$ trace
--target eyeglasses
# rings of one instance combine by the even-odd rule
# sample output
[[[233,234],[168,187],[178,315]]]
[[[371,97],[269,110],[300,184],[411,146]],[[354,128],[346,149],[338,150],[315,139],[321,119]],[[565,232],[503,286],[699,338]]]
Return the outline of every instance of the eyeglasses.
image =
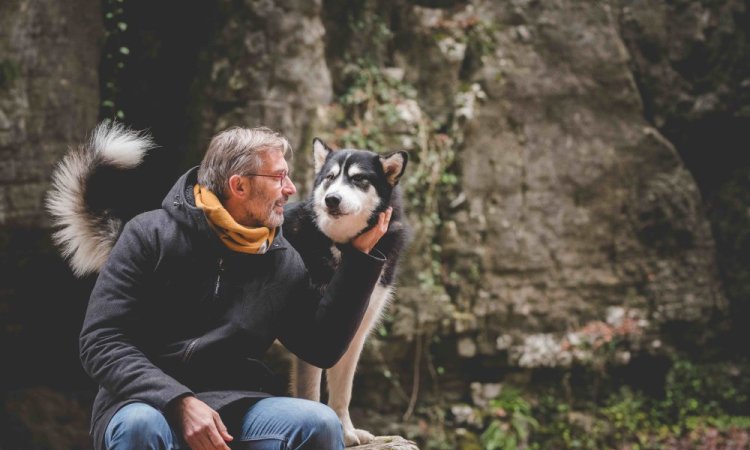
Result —
[[[247,173],[245,173],[241,176],[255,176],[273,178],[277,179],[279,183],[279,188],[283,188],[285,180],[287,179],[289,174],[288,171],[283,171],[282,173],[273,175],[269,174]]]

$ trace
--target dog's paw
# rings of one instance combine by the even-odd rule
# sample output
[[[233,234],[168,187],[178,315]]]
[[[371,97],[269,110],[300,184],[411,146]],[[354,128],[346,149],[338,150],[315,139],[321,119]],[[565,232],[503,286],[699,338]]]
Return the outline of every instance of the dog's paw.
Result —
[[[353,428],[348,428],[344,427],[343,431],[344,437],[344,442],[346,447],[356,446],[361,444],[358,436],[356,432]]]
[[[368,431],[361,429],[355,429],[354,431],[359,440],[361,446],[362,445],[367,444],[373,441],[375,437],[373,434]]]
[[[346,447],[368,444],[374,440],[374,435],[369,432],[361,429],[347,428],[345,426],[344,430],[344,439]]]

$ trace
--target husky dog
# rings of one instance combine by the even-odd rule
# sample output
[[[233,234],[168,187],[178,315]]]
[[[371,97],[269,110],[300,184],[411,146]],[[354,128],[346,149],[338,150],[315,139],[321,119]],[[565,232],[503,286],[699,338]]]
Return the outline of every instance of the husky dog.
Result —
[[[406,168],[408,153],[400,151],[380,156],[372,151],[347,149],[333,150],[316,138],[313,143],[315,179],[312,193],[305,201],[291,205],[285,210],[284,235],[301,255],[307,267],[313,283],[322,290],[327,285],[340,261],[339,245],[344,245],[377,222],[378,215],[389,207],[393,208],[389,230],[374,247],[388,259],[369,301],[369,305],[362,322],[348,349],[340,361],[327,371],[328,403],[342,421],[346,446],[369,443],[375,437],[367,431],[354,428],[348,411],[351,398],[354,374],[366,337],[375,326],[388,303],[394,286],[396,265],[400,254],[407,242],[408,230],[403,217],[400,189],[397,185]],[[294,396],[319,401],[322,370],[294,357],[291,378],[291,389]]]

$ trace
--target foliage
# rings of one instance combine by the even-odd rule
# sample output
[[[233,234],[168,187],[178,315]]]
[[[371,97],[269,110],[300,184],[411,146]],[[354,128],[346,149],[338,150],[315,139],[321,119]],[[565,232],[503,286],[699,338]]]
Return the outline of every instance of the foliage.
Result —
[[[436,444],[437,431],[426,431],[421,437],[433,436],[423,441],[425,450],[449,447],[464,450],[480,448],[494,450],[532,449],[613,449],[628,450],[745,448],[750,442],[750,405],[747,400],[750,388],[750,362],[742,360],[733,362],[696,362],[674,355],[671,367],[663,380],[662,392],[649,394],[620,380],[609,380],[605,395],[594,396],[586,386],[578,386],[574,396],[568,384],[571,369],[554,371],[563,382],[549,385],[541,391],[523,390],[504,384],[496,398],[470,406],[465,404],[454,405],[451,416],[440,425],[448,428],[441,445]],[[572,382],[587,384],[584,380],[576,378]],[[534,384],[538,390],[540,385],[538,379]]]
[[[125,116],[124,112],[117,104],[118,89],[116,81],[120,78],[120,73],[124,70],[130,51],[126,43],[126,32],[128,28],[124,8],[124,0],[104,0],[102,4],[103,8],[105,32],[105,40],[102,60],[100,70],[100,85],[101,93],[100,118],[118,119],[122,120]]]
[[[481,95],[478,85],[466,86],[462,97],[456,101],[456,111],[447,113],[439,121],[427,116],[420,106],[418,91],[401,68],[385,66],[392,58],[383,57],[394,34],[388,27],[385,19],[376,13],[357,20],[350,19],[349,28],[358,30],[348,48],[357,47],[356,36],[367,36],[369,51],[353,53],[342,51],[343,61],[336,85],[339,93],[328,117],[333,120],[333,143],[339,147],[368,149],[378,152],[406,149],[409,153],[408,168],[401,182],[408,220],[413,232],[410,247],[410,263],[402,268],[402,273],[412,280],[409,293],[403,289],[399,292],[400,302],[415,313],[405,320],[413,321],[407,326],[395,324],[389,318],[378,330],[380,337],[387,338],[395,328],[401,333],[410,334],[414,343],[412,382],[400,384],[397,370],[390,370],[382,357],[380,371],[393,389],[408,404],[403,418],[408,419],[415,412],[421,418],[428,416],[431,426],[422,428],[417,432],[428,448],[455,448],[455,439],[447,436],[449,428],[437,425],[444,423],[443,405],[433,405],[427,409],[416,407],[420,386],[420,373],[430,373],[437,397],[442,395],[436,385],[444,372],[442,367],[434,367],[430,353],[430,344],[440,323],[435,318],[450,317],[452,305],[445,284],[451,273],[444,265],[441,245],[436,239],[440,234],[446,212],[446,199],[455,198],[454,191],[459,181],[455,159],[463,141],[466,113]],[[521,432],[527,428],[520,421],[520,411],[512,424]],[[402,387],[411,385],[411,394]],[[377,350],[378,345],[370,343],[370,348]],[[479,268],[473,281],[479,280]]]
[[[455,141],[437,131],[434,124],[425,119],[417,103],[417,91],[413,86],[366,59],[347,62],[343,73],[348,87],[336,101],[342,112],[335,133],[335,140],[340,147],[361,148],[382,152],[397,149],[408,149],[410,157],[408,169],[401,184],[406,192],[404,197],[410,224],[414,230],[411,246],[413,257],[417,259],[411,266],[419,268],[414,276],[418,283],[420,299],[413,299],[412,304],[416,311],[416,325],[401,330],[415,335],[414,370],[411,396],[405,393],[398,379],[383,361],[381,373],[402,396],[408,404],[404,417],[410,417],[414,409],[419,389],[420,363],[425,359],[428,371],[437,379],[441,370],[432,366],[428,345],[421,344],[429,341],[433,331],[424,328],[420,309],[431,304],[449,305],[448,297],[442,284],[441,247],[432,240],[437,235],[441,223],[440,198],[444,198],[444,190],[455,184],[457,177],[449,172],[455,153]],[[380,337],[387,337],[393,324],[390,316],[378,330]],[[433,442],[445,441],[441,436]]]
[[[388,142],[385,133],[385,128],[396,124],[399,120],[396,105],[407,100],[413,100],[416,96],[416,91],[411,85],[385,75],[381,69],[365,59],[360,59],[347,63],[344,69],[344,77],[347,81],[348,89],[338,98],[338,102],[343,108],[345,118],[338,133],[340,142],[345,147],[371,149],[377,151],[384,149]]]
[[[501,393],[499,397],[490,401],[489,407],[493,417],[480,439],[486,450],[512,450],[526,448],[531,431],[538,427],[538,423],[532,415],[532,409],[530,403],[522,397],[520,391],[510,388],[505,388]]]
[[[451,189],[458,181],[457,175],[452,172],[456,149],[460,145],[462,133],[457,129],[450,135],[439,131],[447,125],[433,123],[422,115],[417,102],[417,92],[414,86],[393,75],[366,59],[357,59],[346,64],[344,72],[347,88],[336,101],[343,113],[335,135],[340,146],[352,148],[363,148],[381,152],[398,148],[407,148],[410,154],[409,169],[402,183],[407,193],[405,197],[409,203],[406,208],[416,232],[412,244],[414,254],[424,258],[421,264],[414,265],[425,268],[415,275],[420,288],[428,298],[447,298],[442,286],[441,247],[432,240],[438,234],[442,219],[440,199],[447,198],[446,189]]]
[[[428,421],[422,421],[420,428],[424,429],[428,428],[429,430],[426,436],[415,435],[411,437],[418,440],[422,437],[425,437],[425,447],[434,450],[451,450],[455,449],[453,437],[449,435],[449,430],[445,425],[445,412],[436,405],[435,406],[420,408],[420,416],[428,418]],[[431,427],[426,427],[427,423],[434,425]]]
[[[539,398],[534,409],[534,417],[538,418],[540,425],[531,439],[532,444],[544,448],[579,449],[619,448],[642,449],[657,449],[669,447],[675,442],[702,440],[707,436],[737,433],[750,434],[750,417],[735,415],[748,413],[747,406],[742,410],[741,405],[747,405],[748,385],[748,372],[744,371],[744,378],[736,376],[742,372],[732,369],[733,364],[698,364],[676,357],[665,380],[663,397],[652,397],[626,385],[615,389],[601,404],[586,398],[565,401],[559,393],[551,390]]]
[[[470,50],[476,54],[481,58],[493,54],[497,49],[498,43],[496,39],[496,34],[498,30],[496,25],[488,22],[476,19],[471,25],[466,27],[467,33],[467,44]]]
[[[677,359],[674,363],[671,370],[667,376],[665,390],[665,397],[658,405],[658,411],[663,421],[672,421],[684,425],[689,418],[699,416],[719,416],[725,411],[735,413],[746,414],[750,413],[748,399],[750,392],[750,383],[747,363],[738,365],[732,363],[712,364],[696,364],[685,359]],[[744,378],[739,376],[744,371]]]

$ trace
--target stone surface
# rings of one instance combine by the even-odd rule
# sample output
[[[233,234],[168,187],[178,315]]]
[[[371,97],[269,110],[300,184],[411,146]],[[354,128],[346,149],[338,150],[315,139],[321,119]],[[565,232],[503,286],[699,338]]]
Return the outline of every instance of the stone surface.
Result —
[[[622,30],[621,21],[634,9],[614,2],[520,1],[505,3],[475,1],[445,9],[401,4],[381,13],[386,17],[397,17],[390,60],[403,70],[405,82],[418,88],[417,103],[424,116],[455,138],[455,163],[446,168],[459,180],[444,190],[435,226],[419,209],[411,218],[415,225],[415,242],[404,266],[394,303],[390,334],[368,345],[355,396],[357,405],[380,404],[382,409],[401,409],[415,394],[424,405],[437,398],[461,403],[472,382],[505,382],[508,370],[566,367],[594,362],[593,351],[610,342],[628,343],[608,356],[607,364],[625,365],[639,352],[661,352],[674,339],[700,344],[726,317],[728,310],[717,268],[714,243],[699,186],[676,148],[650,116],[649,102],[633,73],[632,36]],[[406,173],[406,184],[434,155],[417,154]],[[436,264],[437,287],[420,277],[428,264]],[[697,332],[669,334],[672,327],[687,327]],[[410,192],[416,198],[424,197],[427,185]],[[446,42],[467,43],[454,52]],[[681,21],[695,16],[681,9]],[[642,62],[657,78],[659,69]],[[666,94],[671,81],[659,80]],[[639,9],[639,17],[645,21],[648,9]],[[515,381],[522,384],[530,379],[520,374]]]
[[[373,442],[364,445],[349,447],[354,450],[420,450],[415,443],[398,436],[377,436]]]
[[[628,49],[634,73],[644,97],[646,117],[681,148],[689,166],[716,152],[731,159],[731,143],[715,132],[720,130],[725,132],[750,119],[747,105],[750,98],[750,65],[746,43],[750,32],[746,25],[750,14],[747,3],[739,0],[730,0],[719,2],[705,2],[686,0],[671,2],[646,0],[635,2],[615,2],[622,37]],[[691,143],[690,139],[699,133],[687,127],[692,124],[710,135]],[[706,148],[706,138],[722,144],[716,148]],[[718,117],[727,121],[723,124],[713,123]],[[708,175],[696,167],[699,175]],[[718,168],[722,162],[716,162]]]
[[[99,92],[98,75],[100,40],[102,29],[99,3],[91,0],[76,0],[69,2],[26,0],[11,0],[0,3],[0,159],[2,166],[0,173],[0,226],[23,225],[45,226],[46,220],[42,205],[52,166],[71,145],[76,145],[97,120]]]
[[[546,361],[533,333],[544,333],[545,348],[559,346],[563,335],[589,320],[604,320],[608,306],[642,309],[654,325],[676,321],[701,323],[726,309],[714,257],[714,244],[698,188],[672,144],[645,119],[642,100],[629,67],[629,53],[618,30],[616,4],[556,1],[539,4],[518,1],[510,8],[490,2],[473,2],[462,10],[430,10],[414,7],[416,17],[436,15],[435,23],[456,24],[471,15],[490,24],[492,51],[481,56],[481,65],[465,80],[478,83],[486,94],[468,128],[465,144],[456,157],[461,162],[457,195],[467,199],[458,207],[441,211],[461,234],[461,245],[441,240],[444,271],[456,271],[462,281],[456,282],[451,299],[460,314],[476,315],[474,334],[493,343],[503,334],[513,335],[509,363],[531,367],[563,364],[566,359],[554,350]],[[430,78],[456,79],[459,75],[452,55],[441,55],[440,41],[422,39],[427,49],[417,48],[403,55],[418,86],[424,85],[420,101],[428,111],[436,104],[446,106],[444,91],[430,83]],[[408,299],[410,280],[403,280],[399,299],[423,305],[424,299]],[[473,355],[472,341],[460,340],[458,354]],[[429,24],[414,33],[430,36]],[[416,56],[431,52],[433,57],[424,62]],[[482,274],[471,281],[471,270]],[[462,321],[462,334],[471,331]]]
[[[646,116],[678,149],[687,167],[696,178],[706,205],[716,241],[719,265],[726,294],[731,303],[734,337],[733,342],[748,342],[750,331],[741,321],[750,314],[750,243],[747,231],[750,227],[750,217],[747,213],[748,181],[750,177],[750,155],[745,148],[750,136],[750,49],[747,44],[749,35],[750,6],[745,2],[735,0],[718,2],[681,1],[664,3],[658,2],[621,2],[619,20],[623,38],[629,51],[634,75],[642,94]],[[737,346],[736,351],[743,352],[742,346]]]
[[[207,107],[203,109],[204,138],[200,141],[205,143],[212,134],[231,126],[254,126],[265,125],[281,132],[288,137],[298,156],[294,161],[294,166],[299,172],[299,177],[309,178],[312,132],[318,109],[328,104],[332,95],[331,79],[324,55],[325,30],[320,17],[321,1],[300,0],[281,2],[262,1],[244,2],[221,1],[222,14],[219,20],[222,25],[216,37],[207,62],[211,66],[210,79],[203,93]]]

